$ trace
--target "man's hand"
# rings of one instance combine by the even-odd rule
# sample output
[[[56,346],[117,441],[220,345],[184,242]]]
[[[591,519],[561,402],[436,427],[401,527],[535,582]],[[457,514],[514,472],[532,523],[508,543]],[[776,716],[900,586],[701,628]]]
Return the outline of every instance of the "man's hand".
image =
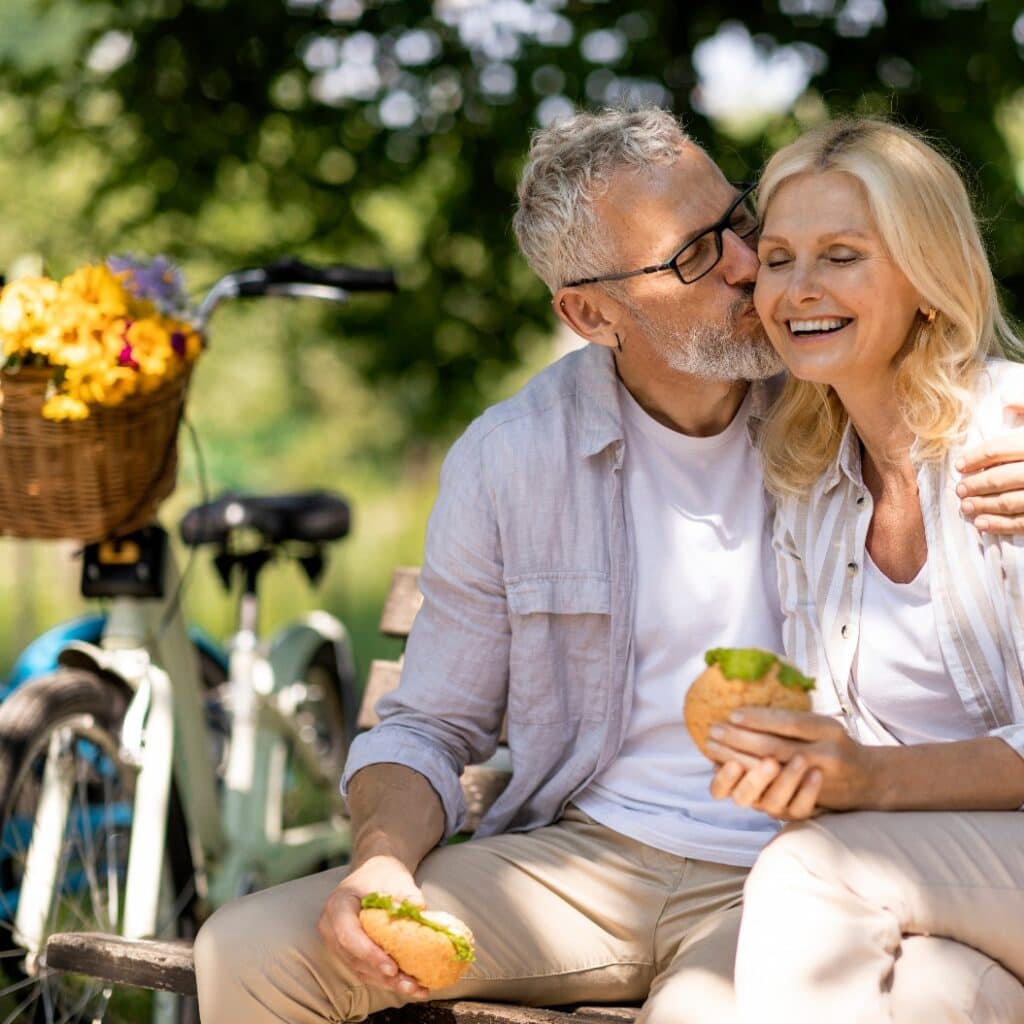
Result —
[[[715,798],[732,798],[737,804],[759,810],[781,820],[797,820],[809,817],[820,810],[848,810],[866,806],[872,786],[872,749],[852,740],[841,724],[828,716],[763,708],[744,708],[730,714],[729,724],[713,727],[707,749],[711,757],[721,764],[712,781],[710,792]]]
[[[1024,430],[1002,435],[966,452],[955,464],[963,476],[956,489],[964,515],[972,520],[979,531],[995,534],[1024,534]],[[1019,413],[1024,412],[1024,406],[1011,405],[1006,408]]]
[[[429,991],[413,978],[401,972],[394,960],[367,936],[359,920],[359,913],[363,897],[374,891],[390,895],[399,900],[406,899],[423,906],[425,901],[412,875],[402,863],[394,857],[374,856],[355,868],[335,889],[329,898],[318,923],[318,931],[328,945],[356,974],[366,985],[393,991],[408,1000],[429,998]]]

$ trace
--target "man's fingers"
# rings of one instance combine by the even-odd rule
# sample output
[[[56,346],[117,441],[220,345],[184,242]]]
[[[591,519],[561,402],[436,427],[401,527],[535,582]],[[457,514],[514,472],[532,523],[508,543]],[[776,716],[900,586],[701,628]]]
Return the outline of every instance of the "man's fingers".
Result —
[[[998,436],[970,449],[957,459],[956,467],[962,474],[974,474],[991,467],[1024,460],[1024,435],[1018,431],[1013,431]],[[1008,407],[1017,412],[1017,407]]]
[[[1024,516],[1019,515],[1015,516],[985,515],[974,519],[974,525],[980,532],[995,535],[1011,535],[1024,534]]]
[[[363,929],[358,916],[360,900],[357,895],[336,890],[327,903],[320,921],[319,930],[342,957],[364,978],[379,987],[391,987],[390,983],[401,975],[398,966],[388,954],[372,941]]]
[[[982,515],[991,514],[1009,516],[1019,516],[1024,514],[1024,490],[1014,490],[1003,493],[984,496],[969,497],[961,500],[961,508],[965,516],[972,518]]]

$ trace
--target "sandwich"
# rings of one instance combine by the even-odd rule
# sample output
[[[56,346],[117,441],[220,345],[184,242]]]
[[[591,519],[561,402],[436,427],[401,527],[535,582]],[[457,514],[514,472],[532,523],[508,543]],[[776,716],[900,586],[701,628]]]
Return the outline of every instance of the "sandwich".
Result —
[[[359,917],[364,930],[373,941],[392,957],[400,969],[429,990],[445,988],[457,982],[474,959],[473,937],[469,928],[453,915],[439,911],[430,911],[407,900],[398,901],[388,895],[374,892],[363,898]]]
[[[815,681],[773,653],[757,649],[739,649],[717,648],[706,652],[705,661],[708,666],[694,682],[687,693],[684,704],[684,718],[687,728],[699,749],[707,756],[706,744],[711,726],[725,721],[733,710],[744,706],[780,708],[793,711],[811,711],[810,693]]]

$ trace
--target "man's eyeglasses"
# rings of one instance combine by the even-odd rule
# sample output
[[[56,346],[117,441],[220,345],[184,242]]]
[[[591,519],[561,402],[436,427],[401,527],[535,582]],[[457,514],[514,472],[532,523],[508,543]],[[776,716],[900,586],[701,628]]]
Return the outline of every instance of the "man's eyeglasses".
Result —
[[[568,283],[562,287],[574,287],[596,283],[623,280],[631,277],[662,272],[670,270],[674,272],[681,283],[685,285],[694,283],[710,272],[719,262],[723,253],[723,233],[729,229],[740,238],[745,239],[753,235],[759,226],[755,215],[750,205],[749,198],[757,183],[740,183],[736,185],[741,191],[720,219],[713,224],[703,229],[687,241],[670,257],[662,263],[630,271],[580,279]]]

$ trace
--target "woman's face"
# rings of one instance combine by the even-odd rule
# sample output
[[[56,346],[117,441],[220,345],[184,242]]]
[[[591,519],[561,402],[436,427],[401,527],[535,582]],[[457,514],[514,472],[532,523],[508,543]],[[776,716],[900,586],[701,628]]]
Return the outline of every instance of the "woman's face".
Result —
[[[758,249],[759,265],[754,302],[772,344],[795,377],[833,386],[874,380],[889,370],[910,334],[921,304],[920,296],[886,252],[860,181],[844,172],[831,170],[794,176],[777,189],[765,213]]]

